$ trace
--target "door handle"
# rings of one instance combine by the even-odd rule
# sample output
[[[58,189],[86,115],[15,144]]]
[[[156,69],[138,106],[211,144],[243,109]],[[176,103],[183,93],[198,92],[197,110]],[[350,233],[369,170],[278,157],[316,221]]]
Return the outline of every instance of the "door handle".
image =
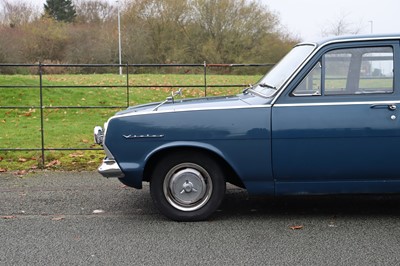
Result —
[[[370,108],[375,109],[384,109],[386,108],[392,111],[395,111],[397,108],[398,107],[394,104],[375,104],[370,106],[372,107]]]

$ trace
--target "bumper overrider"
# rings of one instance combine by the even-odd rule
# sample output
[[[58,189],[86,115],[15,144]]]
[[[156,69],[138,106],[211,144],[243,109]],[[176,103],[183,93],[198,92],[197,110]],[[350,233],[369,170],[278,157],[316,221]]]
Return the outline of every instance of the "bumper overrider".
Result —
[[[120,168],[118,164],[114,159],[112,155],[104,145],[103,145],[104,141],[104,131],[102,127],[98,126],[97,125],[94,129],[94,142],[99,145],[104,146],[103,147],[106,154],[105,160],[104,158],[102,165],[98,168],[98,172],[103,176],[107,178],[120,178],[124,177],[124,174]]]

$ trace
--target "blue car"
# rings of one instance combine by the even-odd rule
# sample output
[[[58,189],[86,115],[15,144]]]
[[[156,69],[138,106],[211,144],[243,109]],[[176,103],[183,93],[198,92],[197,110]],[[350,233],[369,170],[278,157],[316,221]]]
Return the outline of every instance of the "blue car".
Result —
[[[233,96],[178,100],[173,96],[162,102],[131,107],[114,115],[101,127],[94,127],[95,141],[103,146],[106,156],[98,171],[104,176],[117,178],[126,185],[140,189],[143,182],[150,182],[150,192],[155,205],[168,218],[179,221],[194,221],[207,219],[219,206],[223,199],[227,182],[246,189],[250,195],[277,195],[349,194],[400,193],[400,163],[399,159],[400,137],[399,111],[397,107],[400,103],[400,35],[342,37],[316,42],[298,44],[270,71],[257,83],[243,90],[242,94]]]

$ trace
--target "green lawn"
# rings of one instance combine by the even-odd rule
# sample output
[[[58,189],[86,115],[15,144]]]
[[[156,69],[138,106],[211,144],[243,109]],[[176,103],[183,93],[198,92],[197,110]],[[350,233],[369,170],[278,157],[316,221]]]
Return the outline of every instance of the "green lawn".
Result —
[[[126,86],[127,77],[113,74],[106,74],[94,75],[43,75],[43,86],[60,86],[64,88],[43,88],[43,94],[44,134],[45,148],[93,148],[92,132],[94,125],[101,125],[113,114],[127,105],[127,88],[117,86]],[[22,86],[18,88],[0,88],[0,106],[13,106],[24,107],[19,109],[0,109],[0,148],[41,148],[40,113],[40,101],[39,76],[31,75],[0,75],[0,86]],[[192,74],[137,74],[129,76],[129,85],[157,86],[181,86],[183,90],[183,98],[204,97],[204,88],[185,88],[185,85],[204,85],[204,76]],[[98,166],[104,154],[100,151],[46,151],[45,157],[48,167],[66,170],[91,170]],[[25,170],[41,167],[41,152],[31,151],[6,152],[0,150],[0,171]],[[178,88],[158,87],[148,88],[129,88],[129,105],[133,105],[163,100]],[[261,76],[231,75],[207,75],[207,85],[251,84],[256,82]],[[232,95],[240,92],[243,88],[226,88],[207,88],[207,95]],[[106,107],[121,106],[121,108],[103,109],[63,108],[70,106],[97,106]],[[95,88],[71,88],[67,86],[99,86]]]

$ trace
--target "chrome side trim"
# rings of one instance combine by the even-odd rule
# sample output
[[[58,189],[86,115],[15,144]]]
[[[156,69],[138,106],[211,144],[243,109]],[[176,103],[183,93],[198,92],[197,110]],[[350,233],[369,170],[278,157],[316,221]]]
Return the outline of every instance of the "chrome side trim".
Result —
[[[98,172],[103,176],[107,178],[121,178],[125,176],[123,172],[121,170],[119,166],[115,160],[106,158],[105,160],[104,158],[102,165],[98,168]]]
[[[400,101],[367,101],[363,102],[359,101],[361,102],[331,102],[321,103],[322,102],[315,103],[303,103],[283,104],[275,104],[274,107],[302,107],[321,106],[336,106],[355,105],[368,105],[385,104],[389,105],[394,104],[399,104],[400,102]]]
[[[264,105],[259,105],[243,106],[223,107],[215,107],[195,108],[179,109],[175,109],[160,111],[154,112],[154,111],[131,113],[119,115],[116,115],[110,118],[107,123],[112,119],[116,118],[133,116],[158,114],[169,113],[186,112],[195,111],[222,110],[243,109],[264,108],[271,108],[272,104],[266,104]]]

